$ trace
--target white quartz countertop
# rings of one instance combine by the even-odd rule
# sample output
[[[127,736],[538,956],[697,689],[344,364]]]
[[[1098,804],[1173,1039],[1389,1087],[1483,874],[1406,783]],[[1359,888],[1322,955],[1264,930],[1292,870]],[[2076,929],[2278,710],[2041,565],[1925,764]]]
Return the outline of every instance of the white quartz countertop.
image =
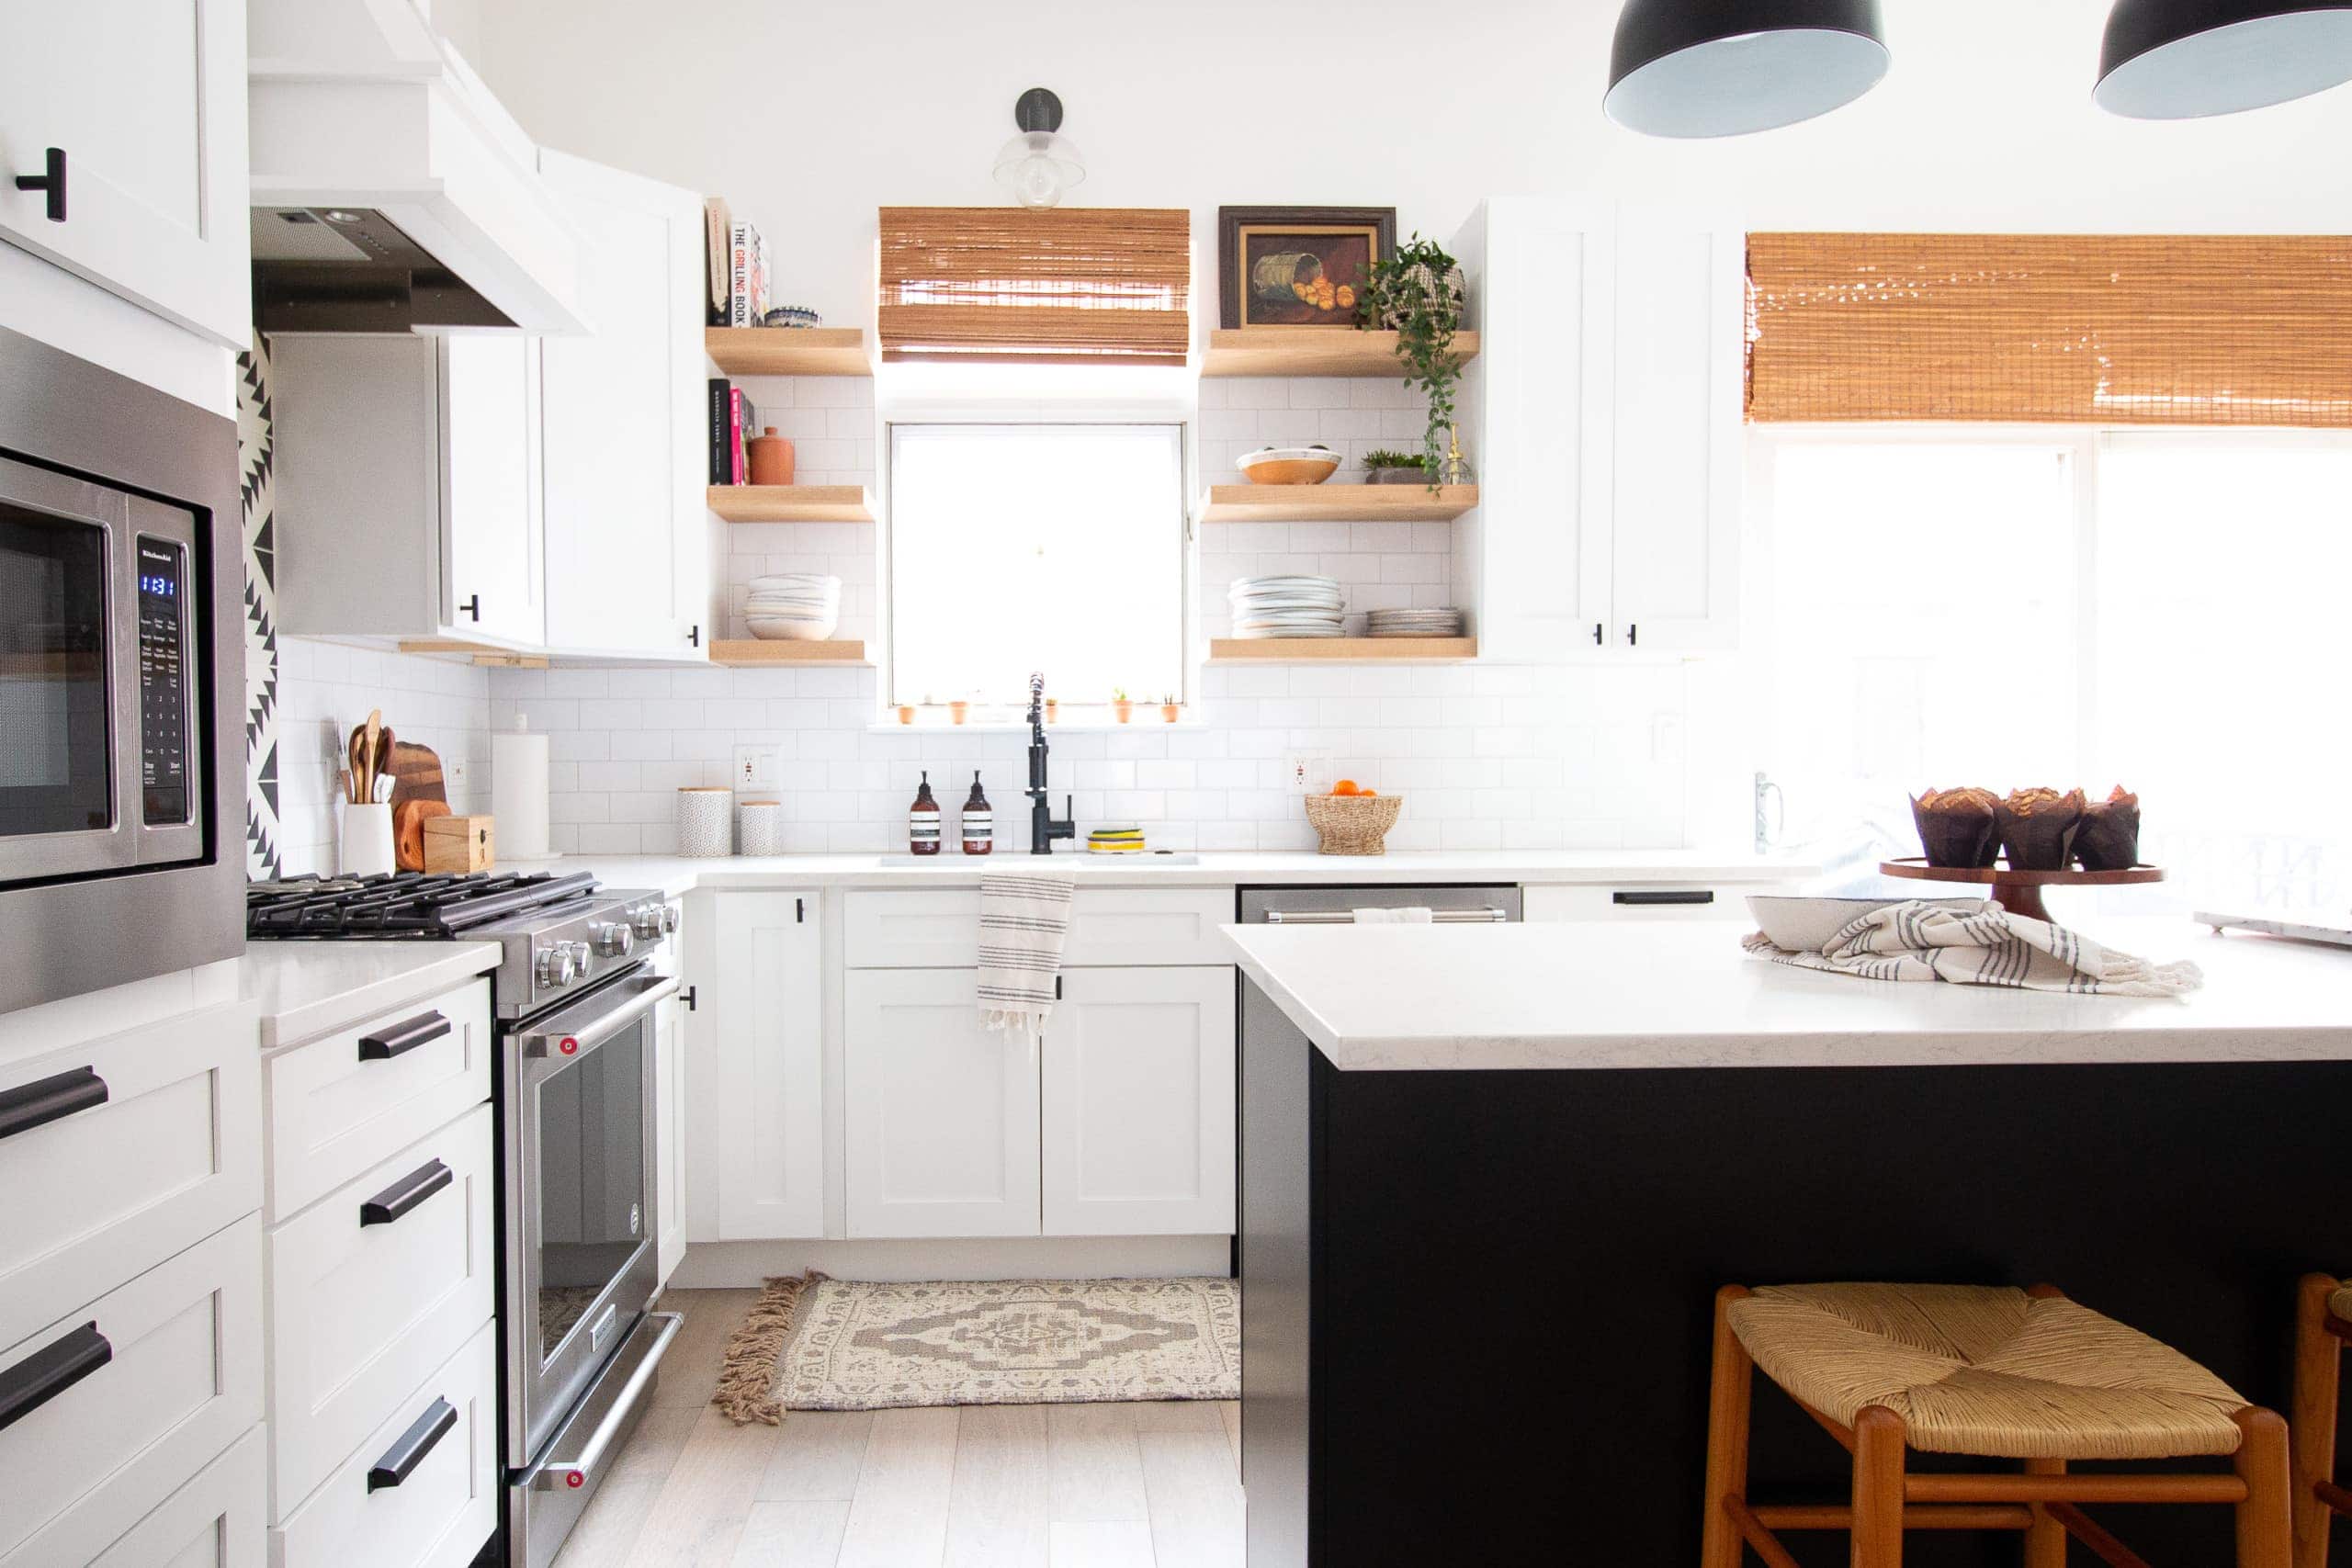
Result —
[[[2218,936],[2183,919],[2105,921],[2086,931],[2107,945],[2157,960],[2192,959],[2205,971],[2206,987],[2179,999],[2118,998],[1862,979],[1800,970],[1743,953],[1740,923],[1556,923],[1493,927],[1225,928],[1241,968],[1341,1070],[1889,1066],[2352,1059],[2352,953],[2252,935]]]
[[[249,942],[240,964],[240,995],[259,1004],[262,1048],[295,1044],[367,1020],[404,1003],[425,998],[496,968],[503,951],[497,943],[481,942],[267,941]]]
[[[1784,882],[1803,880],[1815,870],[1811,863],[1782,857],[1692,850],[1594,851],[1404,852],[1375,857],[1323,856],[1311,852],[1202,852],[1190,863],[1173,863],[1148,854],[1113,857],[1065,852],[1050,857],[1050,865],[1069,869],[1082,886],[1232,886],[1246,885],[1365,885],[1475,881],[1533,884]],[[571,856],[518,869],[592,873],[607,886],[657,889],[673,897],[697,886],[747,888],[840,886],[898,887],[975,886],[989,869],[1038,864],[1041,858],[1013,852],[971,858],[950,851],[923,865],[878,855],[787,855],[769,857]]]

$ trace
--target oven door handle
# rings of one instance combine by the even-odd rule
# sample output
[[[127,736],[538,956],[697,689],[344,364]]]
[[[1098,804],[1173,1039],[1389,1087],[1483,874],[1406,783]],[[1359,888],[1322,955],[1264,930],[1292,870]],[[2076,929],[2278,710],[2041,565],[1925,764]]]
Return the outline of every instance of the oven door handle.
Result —
[[[650,1312],[644,1320],[653,1335],[616,1394],[609,1401],[595,1426],[571,1458],[562,1457],[570,1433],[561,1434],[550,1446],[554,1452],[530,1473],[530,1484],[537,1490],[582,1490],[601,1479],[599,1472],[629,1421],[645,1389],[656,1377],[662,1359],[684,1323],[682,1314]]]
[[[545,1059],[560,1066],[588,1055],[604,1042],[644,1018],[656,1006],[679,993],[681,983],[675,976],[645,981],[628,1000],[597,1015],[582,1028],[566,1028],[559,1020],[520,1035],[522,1053],[526,1058]]]

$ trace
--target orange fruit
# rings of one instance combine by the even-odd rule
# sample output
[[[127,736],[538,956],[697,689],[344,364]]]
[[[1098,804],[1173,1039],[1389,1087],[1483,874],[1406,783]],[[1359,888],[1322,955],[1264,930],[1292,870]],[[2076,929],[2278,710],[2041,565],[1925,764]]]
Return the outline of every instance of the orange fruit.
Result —
[[[1353,779],[1341,779],[1335,784],[1330,793],[1335,796],[1357,796],[1366,793]]]

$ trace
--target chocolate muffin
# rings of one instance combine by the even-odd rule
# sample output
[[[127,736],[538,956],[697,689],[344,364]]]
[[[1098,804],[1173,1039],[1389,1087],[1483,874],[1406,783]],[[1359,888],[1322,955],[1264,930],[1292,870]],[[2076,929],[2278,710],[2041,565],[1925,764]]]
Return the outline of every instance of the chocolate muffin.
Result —
[[[1942,791],[1931,788],[1912,801],[1915,820],[1928,865],[1948,868],[1981,868],[1993,866],[1999,847],[1996,828],[1998,797],[1983,788],[1969,787]]]
[[[2063,871],[2070,865],[2074,843],[2084,814],[2085,795],[2079,788],[2062,794],[2052,789],[2036,788],[2014,792],[1998,805],[1999,839],[2012,870]]]
[[[2106,801],[2086,806],[2074,841],[2074,854],[2086,872],[2128,870],[2137,864],[2140,814],[2138,796],[2118,785]]]

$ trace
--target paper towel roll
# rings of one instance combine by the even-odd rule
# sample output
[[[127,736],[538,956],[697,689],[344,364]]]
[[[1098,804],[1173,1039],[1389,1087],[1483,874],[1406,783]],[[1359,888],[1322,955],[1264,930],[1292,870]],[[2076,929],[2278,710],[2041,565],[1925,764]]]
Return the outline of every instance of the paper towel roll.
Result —
[[[492,796],[499,857],[502,861],[525,862],[556,858],[549,847],[549,798],[548,739],[546,734],[527,731],[527,716],[518,715],[514,731],[492,734]]]

